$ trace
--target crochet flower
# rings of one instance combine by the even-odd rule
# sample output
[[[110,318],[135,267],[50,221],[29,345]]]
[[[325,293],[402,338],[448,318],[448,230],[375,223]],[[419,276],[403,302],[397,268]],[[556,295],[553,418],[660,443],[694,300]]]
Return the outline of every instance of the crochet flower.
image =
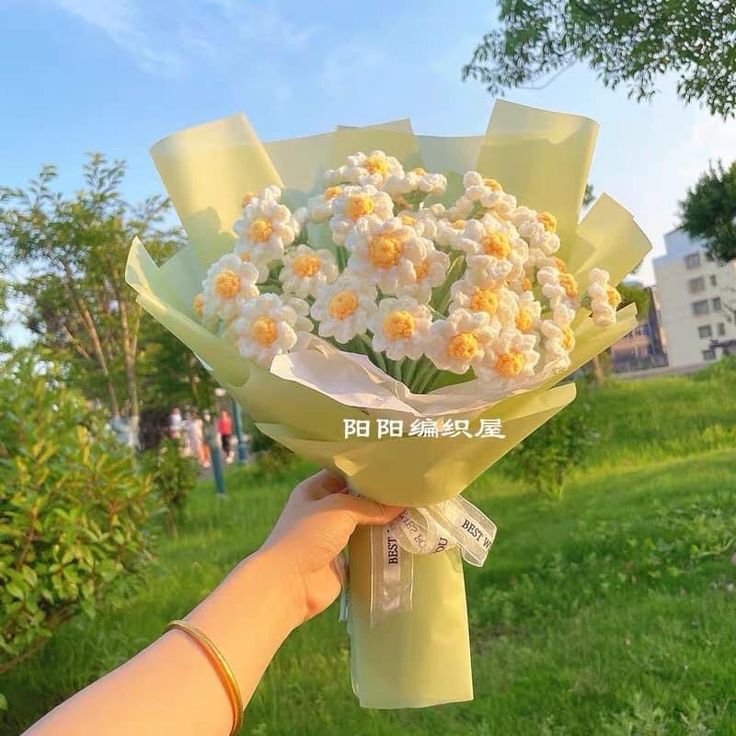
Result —
[[[241,302],[238,309],[238,314],[226,331],[225,336],[234,342],[242,356],[253,360],[263,367],[269,367],[273,359],[276,355],[288,352],[296,346],[300,335],[297,328],[298,315],[294,309],[286,304],[277,294],[261,294],[248,302]]]
[[[432,324],[430,337],[425,352],[437,368],[459,374],[465,374],[469,368],[478,366],[484,358],[487,347],[497,333],[498,326],[492,324],[486,312],[473,312],[463,309],[456,309],[446,319],[437,321]]]
[[[587,293],[590,298],[590,302],[593,322],[598,326],[608,326],[616,323],[616,311],[622,300],[620,293],[608,283],[610,278],[608,272],[598,268],[594,268],[588,273],[589,284]]]
[[[479,172],[471,171],[465,174],[463,178],[463,185],[465,190],[463,198],[472,203],[480,205],[484,209],[490,210],[503,219],[509,218],[516,208],[517,204],[516,198],[504,192],[500,183],[493,178],[483,177]]]
[[[369,283],[375,284],[386,294],[396,294],[403,287],[415,284],[422,267],[433,247],[431,241],[419,236],[412,226],[404,224],[400,218],[392,218],[383,222],[369,217],[358,222],[349,235],[345,242],[350,254],[348,266],[353,274]]]
[[[254,197],[248,202],[243,211],[243,217],[235,223],[233,228],[238,236],[234,251],[257,267],[265,266],[282,257],[285,247],[293,242],[300,229],[300,223],[288,207],[279,203],[274,191],[270,195]]]
[[[231,253],[223,256],[214,263],[209,269],[202,285],[201,306],[195,301],[195,312],[201,311],[202,318],[208,318],[216,316],[227,322],[236,315],[239,304],[255,297],[260,293],[256,283],[259,275],[257,270],[252,264],[245,262],[236,255]]]
[[[427,195],[432,194],[443,194],[447,186],[447,180],[445,176],[441,174],[428,172],[420,166],[401,175],[392,175],[388,177],[385,183],[385,190],[394,197],[409,194],[415,192],[420,192]]]
[[[517,207],[509,217],[520,235],[529,245],[531,249],[539,249],[543,255],[550,256],[559,250],[560,240],[556,233],[557,221],[553,215],[547,212],[537,212],[526,207]]]
[[[524,387],[534,378],[534,369],[540,358],[540,354],[534,349],[538,339],[537,334],[526,334],[513,328],[503,330],[487,345],[483,361],[476,368],[476,373],[481,381],[496,390],[509,391]]]
[[[314,250],[308,245],[302,244],[287,252],[284,258],[284,266],[279,275],[285,293],[292,293],[300,297],[314,296],[322,285],[333,283],[339,274],[334,255],[327,249]]]
[[[457,309],[465,309],[473,313],[480,312],[486,313],[490,319],[498,321],[502,327],[512,326],[518,311],[517,298],[509,289],[501,285],[491,284],[484,280],[476,280],[471,272],[451,286],[451,292],[452,298],[450,306],[451,312]]]
[[[340,343],[345,343],[354,337],[365,333],[369,320],[377,311],[376,301],[377,289],[345,270],[335,282],[320,289],[311,310],[312,317],[319,322],[318,331],[322,337],[333,337]]]
[[[493,266],[489,266],[491,270],[507,279],[518,279],[523,273],[525,264],[528,254],[528,244],[519,236],[512,224],[502,221],[490,214],[486,214],[479,220],[468,220],[451,245],[463,251],[469,256],[485,256],[493,260]]]
[[[393,203],[390,197],[386,192],[380,191],[373,185],[365,186],[345,186],[339,195],[334,198],[332,208],[333,213],[330,223],[334,242],[338,245],[343,245],[348,234],[358,223],[369,217],[374,221],[383,222],[393,217]]]
[[[374,350],[385,353],[391,360],[399,360],[405,357],[416,360],[423,354],[432,321],[432,315],[429,307],[408,296],[384,299],[378,304],[378,311],[369,321],[369,327],[373,333],[372,344]]]
[[[445,282],[450,264],[449,255],[431,246],[425,258],[417,263],[412,263],[414,270],[414,279],[399,286],[397,291],[399,295],[405,295],[413,297],[419,302],[428,303],[432,296],[432,290]]]
[[[362,185],[371,185],[382,189],[389,178],[404,178],[404,169],[396,157],[390,156],[379,150],[375,150],[370,155],[360,152],[347,157],[347,163],[339,168],[325,171],[325,180],[330,184],[348,183]]]
[[[328,221],[333,213],[333,201],[342,191],[343,187],[336,185],[329,186],[319,195],[309,198],[307,204],[307,208],[309,219],[315,223],[320,223]]]

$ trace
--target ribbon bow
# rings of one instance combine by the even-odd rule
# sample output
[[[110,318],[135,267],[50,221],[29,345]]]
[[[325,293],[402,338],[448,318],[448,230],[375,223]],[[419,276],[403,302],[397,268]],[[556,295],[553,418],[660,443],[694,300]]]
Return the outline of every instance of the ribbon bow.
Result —
[[[413,575],[413,556],[438,553],[454,547],[460,548],[464,561],[480,568],[484,563],[496,536],[496,525],[475,506],[461,496],[426,507],[408,508],[387,525],[371,527],[371,599],[370,606],[371,626],[387,616],[412,609]],[[346,620],[348,604],[347,588],[343,588],[340,618]]]

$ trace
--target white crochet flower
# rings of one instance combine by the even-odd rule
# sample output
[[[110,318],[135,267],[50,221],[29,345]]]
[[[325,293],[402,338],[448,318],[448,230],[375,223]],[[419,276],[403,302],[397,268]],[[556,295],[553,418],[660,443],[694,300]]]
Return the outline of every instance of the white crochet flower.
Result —
[[[588,276],[589,284],[587,292],[590,300],[593,322],[598,326],[610,326],[616,322],[616,311],[621,301],[621,297],[618,291],[608,283],[610,278],[608,272],[598,268],[592,268]]]
[[[528,245],[518,234],[512,224],[502,221],[491,214],[486,214],[479,220],[468,220],[451,245],[462,250],[469,256],[483,255],[493,259],[498,263],[490,270],[497,273],[503,273],[503,277],[509,280],[519,279],[523,274],[525,265],[528,255]]]
[[[357,335],[365,333],[369,320],[377,311],[376,301],[378,292],[375,287],[345,270],[335,282],[320,289],[311,310],[312,317],[319,322],[318,331],[322,337],[334,337],[339,343],[345,343]]]
[[[227,321],[235,317],[240,303],[253,298],[259,294],[259,290],[256,284],[259,274],[257,269],[251,264],[245,262],[236,255],[231,253],[223,256],[211,265],[202,284],[202,301],[201,310],[203,319],[209,319],[215,316]]]
[[[485,209],[492,211],[503,219],[509,219],[516,208],[517,204],[516,198],[504,192],[502,187],[495,179],[483,177],[479,172],[471,171],[465,174],[463,178],[463,185],[465,189],[464,198],[474,204],[478,204]]]
[[[305,244],[301,244],[295,248],[285,253],[284,260],[284,266],[279,274],[279,278],[283,285],[283,293],[292,293],[302,298],[315,295],[321,286],[334,282],[339,273],[335,258],[332,252],[326,249],[315,250]]]
[[[506,287],[497,283],[491,285],[485,281],[477,282],[470,271],[461,279],[452,284],[451,289],[452,299],[450,305],[451,312],[457,309],[464,309],[473,313],[480,312],[486,313],[492,322],[497,321],[501,327],[513,326],[518,310],[516,295]]]
[[[509,391],[529,386],[534,381],[535,367],[540,359],[540,353],[534,349],[538,339],[537,334],[526,334],[513,328],[502,330],[490,343],[486,349],[483,361],[476,369],[477,376],[486,386],[495,390]]]
[[[541,288],[542,295],[548,299],[551,308],[554,309],[563,304],[572,307],[576,306],[578,301],[578,286],[574,277],[569,273],[553,266],[546,266],[537,270],[536,279]]]
[[[348,183],[362,185],[372,185],[382,190],[388,179],[392,177],[404,178],[404,169],[397,159],[379,150],[375,150],[370,155],[360,152],[347,157],[347,163],[335,169],[325,171],[325,181],[331,184]]]
[[[385,183],[385,190],[395,197],[419,191],[424,194],[443,194],[447,186],[447,179],[443,174],[428,172],[420,166],[409,171],[402,175],[392,175],[388,177]]]
[[[542,306],[531,291],[524,291],[519,294],[515,294],[516,304],[516,312],[514,318],[514,326],[520,331],[524,333],[529,333],[536,332],[539,328],[542,310]]]
[[[557,222],[556,218],[548,212],[537,212],[524,206],[515,208],[510,217],[511,221],[515,226],[520,236],[525,239],[531,249],[538,249],[546,256],[552,255],[560,249],[560,237],[556,234]]]
[[[388,194],[371,185],[365,186],[344,186],[340,194],[333,199],[332,209],[333,213],[330,222],[334,242],[338,245],[343,245],[348,234],[358,223],[369,217],[379,222],[384,222],[393,216],[393,202]]]
[[[408,296],[403,297],[382,299],[378,306],[378,311],[369,321],[369,329],[373,332],[372,345],[374,350],[385,353],[391,360],[399,360],[406,357],[416,361],[423,353],[432,322],[432,313],[428,306]]]
[[[297,326],[298,315],[292,307],[287,305],[278,295],[267,293],[239,305],[238,314],[225,332],[225,336],[234,342],[242,356],[252,360],[264,367],[269,367],[273,359],[276,355],[288,352],[296,347],[300,336]]]
[[[236,222],[233,228],[238,235],[234,250],[257,267],[266,266],[273,261],[281,258],[285,248],[293,242],[300,229],[300,224],[289,208],[278,202],[273,192],[272,195],[252,198],[244,208],[242,218]]]
[[[310,309],[309,303],[305,300],[298,297],[286,294],[282,296],[283,302],[294,310],[297,316],[295,327],[298,333],[302,332],[309,333],[313,331],[314,325],[311,319],[309,319]]]
[[[469,368],[478,366],[483,360],[487,347],[497,333],[499,324],[491,322],[487,312],[472,312],[462,309],[456,309],[446,319],[437,321],[432,324],[430,336],[425,352],[437,368],[459,374],[465,374]]]
[[[437,216],[431,208],[422,208],[418,210],[403,210],[396,215],[401,220],[403,224],[408,225],[414,228],[418,235],[434,240],[437,234],[438,222]]]
[[[428,303],[432,295],[432,289],[441,285],[445,282],[450,264],[449,255],[431,246],[426,256],[422,261],[412,264],[414,269],[414,281],[399,286],[397,294],[410,296],[422,303]]]
[[[331,218],[333,213],[333,201],[341,193],[343,188],[337,184],[326,188],[321,194],[308,199],[307,208],[309,218],[312,222],[317,223],[325,222]]]
[[[433,248],[431,241],[419,236],[412,226],[403,224],[400,218],[392,218],[383,222],[371,217],[361,219],[348,235],[345,243],[350,253],[348,267],[353,274],[369,283],[375,284],[386,294],[396,294],[400,288],[417,283],[417,271]]]

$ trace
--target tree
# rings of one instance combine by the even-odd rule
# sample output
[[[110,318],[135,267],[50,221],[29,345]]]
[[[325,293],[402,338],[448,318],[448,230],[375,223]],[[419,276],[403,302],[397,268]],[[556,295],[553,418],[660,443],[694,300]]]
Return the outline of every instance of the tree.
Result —
[[[701,175],[694,187],[689,189],[685,198],[680,204],[680,211],[683,229],[692,237],[700,239],[704,242],[708,258],[723,264],[736,258],[736,161],[726,169],[721,162],[710,165],[708,170]]]
[[[165,198],[154,195],[135,207],[124,200],[120,190],[126,169],[123,161],[109,161],[101,154],[92,154],[83,168],[85,187],[70,198],[51,190],[58,173],[53,166],[44,166],[39,176],[25,188],[0,187],[0,258],[11,293],[25,305],[24,321],[39,346],[48,349],[65,368],[67,381],[82,388],[88,398],[102,399],[115,416],[126,409],[134,432],[139,422],[140,400],[137,366],[142,312],[124,278],[125,263],[130,244],[135,235],[146,241],[149,251],[160,259],[172,254],[180,242],[179,230],[165,226],[169,203]]]
[[[499,0],[500,28],[489,31],[475,50],[471,61],[463,69],[463,79],[473,78],[483,83],[492,94],[537,83],[543,87],[577,62],[585,63],[596,72],[603,84],[611,88],[622,87],[638,101],[651,98],[657,92],[656,83],[665,73],[676,76],[678,96],[686,102],[698,101],[713,114],[727,118],[736,114],[736,4],[733,0],[537,0]]]

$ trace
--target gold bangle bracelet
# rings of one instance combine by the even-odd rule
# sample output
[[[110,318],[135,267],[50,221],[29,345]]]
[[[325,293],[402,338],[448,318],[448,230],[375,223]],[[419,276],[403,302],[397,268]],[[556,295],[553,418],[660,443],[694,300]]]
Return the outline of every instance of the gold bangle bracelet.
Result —
[[[235,736],[243,724],[243,714],[244,708],[241,693],[232,669],[216,645],[201,631],[187,622],[180,620],[173,620],[167,624],[165,631],[176,629],[183,631],[195,639],[208,656],[215,668],[228,694],[233,713],[233,725],[230,736]]]

